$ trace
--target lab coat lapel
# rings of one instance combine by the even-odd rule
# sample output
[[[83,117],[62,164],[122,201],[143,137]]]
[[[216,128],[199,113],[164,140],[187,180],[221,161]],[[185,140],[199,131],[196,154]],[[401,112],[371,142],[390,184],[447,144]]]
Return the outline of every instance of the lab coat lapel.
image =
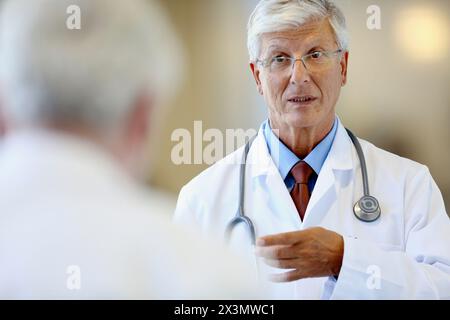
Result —
[[[268,151],[267,145],[262,131],[260,131],[256,139],[249,155],[249,160],[252,165],[251,178],[252,184],[254,187],[252,192],[247,193],[253,195],[250,203],[254,203],[254,210],[258,210],[257,215],[260,221],[270,222],[270,226],[265,223],[257,224],[260,231],[259,236],[270,233],[286,232],[300,229],[301,222],[294,204],[279,172],[271,156]]]
[[[281,176],[268,151],[267,145],[262,131],[260,131],[251,149],[247,164],[249,165],[250,171],[246,181],[252,182],[246,185],[246,191],[249,199],[246,203],[247,211],[254,223],[257,237],[273,234],[298,230],[300,229],[301,223],[298,213]],[[297,298],[296,288],[297,288],[296,282],[283,283],[283,284],[263,281],[263,288],[269,292],[272,299],[288,299]],[[281,270],[263,263],[261,258],[257,258],[257,273],[261,279],[267,279],[268,275],[273,273],[277,273]]]
[[[303,223],[299,218],[298,213],[281,176],[269,153],[264,136],[261,130],[254,142],[248,157],[248,164],[250,168],[246,181],[252,181],[251,186],[246,186],[246,193],[249,197],[247,204],[251,206],[252,215],[256,221],[262,221],[257,223],[258,235],[261,236],[268,233],[298,230],[319,225],[328,214],[337,214],[337,203],[339,199],[340,187],[345,179],[349,180],[347,175],[352,173],[354,165],[352,143],[343,125],[338,120],[338,128],[335,139],[319,175],[307,209]]]
[[[337,214],[337,203],[340,190],[341,180],[347,174],[351,174],[353,168],[352,151],[352,143],[343,125],[338,120],[338,128],[335,139],[328,155],[320,172],[306,211],[304,221],[302,228],[306,228],[319,225],[326,215],[331,214]]]
[[[323,218],[330,210],[335,202],[337,198],[336,191],[334,187],[335,183],[335,177],[331,166],[329,161],[326,161],[323,166],[319,175],[314,189],[309,202],[305,215],[303,226],[305,228],[312,226],[318,225]]]

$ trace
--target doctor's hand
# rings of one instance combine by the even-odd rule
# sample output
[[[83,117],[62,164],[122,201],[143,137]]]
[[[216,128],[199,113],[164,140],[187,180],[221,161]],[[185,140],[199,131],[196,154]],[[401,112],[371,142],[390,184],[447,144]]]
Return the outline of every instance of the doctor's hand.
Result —
[[[270,275],[270,280],[276,282],[288,282],[311,277],[334,276],[338,276],[341,268],[344,249],[344,244],[343,237],[337,233],[320,227],[316,227],[298,231],[271,235],[259,238],[256,243],[256,254],[264,259],[265,263],[276,268],[287,269],[294,269],[284,273]]]

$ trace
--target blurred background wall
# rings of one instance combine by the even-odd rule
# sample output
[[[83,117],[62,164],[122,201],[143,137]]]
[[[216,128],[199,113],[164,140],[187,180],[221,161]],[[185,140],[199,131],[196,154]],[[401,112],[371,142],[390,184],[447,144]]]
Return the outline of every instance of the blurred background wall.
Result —
[[[450,0],[371,0],[336,0],[346,15],[350,36],[349,82],[343,89],[337,108],[337,112],[344,124],[355,131],[357,135],[372,142],[380,147],[427,165],[445,197],[447,210],[450,204],[450,128],[450,75],[449,70]],[[171,133],[178,128],[185,128],[193,133],[194,120],[203,120],[203,129],[216,128],[224,131],[229,128],[252,128],[257,129],[266,116],[266,108],[262,98],[258,95],[249,69],[246,45],[246,22],[258,0],[163,0],[162,4],[168,11],[184,43],[188,65],[185,71],[185,81],[182,91],[175,97],[172,108],[168,110],[159,140],[159,148],[155,150],[156,167],[151,176],[151,183],[171,193],[175,196],[180,188],[208,165],[175,165],[171,160],[171,150],[178,143],[171,141]],[[370,15],[366,8],[376,4],[381,10],[381,30],[369,30],[366,23]]]

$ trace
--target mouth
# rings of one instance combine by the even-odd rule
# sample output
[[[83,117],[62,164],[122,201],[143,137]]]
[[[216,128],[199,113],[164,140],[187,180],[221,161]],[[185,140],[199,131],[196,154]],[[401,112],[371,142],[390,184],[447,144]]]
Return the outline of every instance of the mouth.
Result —
[[[314,101],[318,99],[317,98],[309,95],[304,95],[306,96],[295,96],[288,99],[288,102],[295,103],[293,104],[306,105],[310,104]]]

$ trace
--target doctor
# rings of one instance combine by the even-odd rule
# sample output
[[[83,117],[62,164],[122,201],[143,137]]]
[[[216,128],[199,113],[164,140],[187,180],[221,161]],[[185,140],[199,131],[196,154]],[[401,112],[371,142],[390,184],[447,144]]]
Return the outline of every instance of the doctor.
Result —
[[[256,238],[257,271],[266,279],[272,280],[270,286],[274,298],[295,299],[381,299],[450,298],[450,224],[440,192],[426,167],[410,160],[389,153],[363,140],[359,140],[365,157],[370,191],[380,204],[382,214],[371,222],[360,220],[354,213],[354,205],[363,195],[361,160],[351,139],[334,110],[341,88],[347,82],[348,44],[344,15],[332,2],[325,0],[307,1],[295,0],[289,1],[263,0],[257,6],[250,19],[248,27],[248,47],[251,61],[250,65],[259,93],[263,96],[268,107],[268,120],[263,123],[255,140],[249,149],[244,180],[244,214],[254,223]],[[230,221],[235,217],[239,202],[239,179],[244,148],[241,148],[196,177],[181,190],[175,215],[175,221],[199,225],[205,233],[222,237]],[[245,226],[241,223],[231,235],[233,246],[240,247],[251,241]]]

